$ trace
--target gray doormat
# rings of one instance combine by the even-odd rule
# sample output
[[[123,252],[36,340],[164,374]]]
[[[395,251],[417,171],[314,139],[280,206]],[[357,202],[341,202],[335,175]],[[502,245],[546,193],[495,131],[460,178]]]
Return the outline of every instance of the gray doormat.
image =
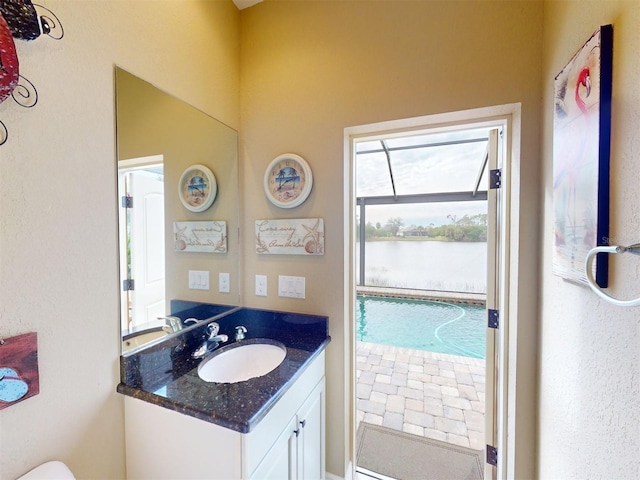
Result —
[[[356,465],[367,470],[400,480],[483,480],[483,452],[383,427],[361,422],[357,434]]]

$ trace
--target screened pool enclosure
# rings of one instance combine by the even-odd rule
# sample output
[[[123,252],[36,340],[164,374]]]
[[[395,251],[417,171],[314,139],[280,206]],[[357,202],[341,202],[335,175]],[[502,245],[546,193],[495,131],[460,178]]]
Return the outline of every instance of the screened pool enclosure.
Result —
[[[358,286],[364,286],[481,293],[486,293],[486,260],[487,192],[490,181],[500,181],[496,174],[492,175],[487,166],[489,127],[446,131],[392,135],[356,142],[356,149],[357,244],[356,273]]]

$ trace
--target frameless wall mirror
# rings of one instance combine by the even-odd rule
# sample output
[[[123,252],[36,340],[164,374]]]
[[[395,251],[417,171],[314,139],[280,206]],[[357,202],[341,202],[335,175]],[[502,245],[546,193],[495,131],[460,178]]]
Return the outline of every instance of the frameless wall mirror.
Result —
[[[124,70],[115,67],[119,229],[121,311],[120,325],[124,352],[171,334],[182,328],[186,319],[181,313],[198,310],[188,308],[201,303],[213,306],[206,312],[218,312],[239,304],[239,249],[238,240],[239,212],[237,132],[219,121]],[[211,196],[214,202],[204,208],[188,208],[191,201],[197,207],[199,200],[210,204]],[[189,316],[202,320],[197,314]],[[215,185],[208,176],[212,173]]]

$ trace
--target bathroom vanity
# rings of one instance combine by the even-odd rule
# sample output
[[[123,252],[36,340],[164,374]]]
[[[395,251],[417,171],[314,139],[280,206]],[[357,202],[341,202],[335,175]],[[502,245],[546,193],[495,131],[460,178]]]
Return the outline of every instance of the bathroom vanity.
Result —
[[[228,335],[229,341],[219,349],[230,349],[242,344],[263,341],[276,342],[286,347],[286,356],[275,369],[263,376],[233,383],[204,382],[198,374],[198,365],[210,358],[194,359],[191,355],[201,343],[210,321],[206,320],[158,344],[121,356],[121,382],[117,390],[125,395],[127,478],[260,479],[271,478],[316,479],[325,477],[325,407],[324,350],[330,341],[327,317],[240,308],[216,320],[222,333]],[[235,341],[234,333],[239,325],[246,327],[245,339]]]
[[[174,479],[324,478],[324,437],[325,433],[324,350],[329,341],[327,317],[241,308],[223,303],[240,304],[240,268],[239,227],[238,132],[128,72],[116,66],[117,157],[120,254],[120,287],[128,293],[121,295],[120,329],[122,333],[121,380],[117,390],[125,396],[127,478]],[[233,363],[212,362],[216,353],[250,342],[284,346],[286,353],[282,362],[266,374],[246,380],[213,374],[206,382],[197,370],[204,362],[215,370],[235,370]],[[212,203],[203,211],[184,204],[176,186],[182,184],[183,175],[194,167],[197,158],[225,188],[212,197]],[[205,254],[183,251],[181,224],[201,222],[201,226],[224,220],[229,248]],[[143,198],[153,192],[152,210],[131,208],[144,202],[128,202],[132,197]],[[214,337],[226,340],[213,342],[207,329],[214,320],[220,326]],[[219,276],[219,288],[209,288],[209,275]],[[197,279],[191,279],[191,273],[204,273],[206,288]],[[246,329],[245,337],[236,339],[236,326]],[[206,352],[208,344],[219,344],[213,353]],[[136,212],[144,213],[145,221],[136,222]],[[260,348],[250,354],[262,360]],[[145,266],[153,267],[150,276]],[[148,275],[155,281],[146,284]]]

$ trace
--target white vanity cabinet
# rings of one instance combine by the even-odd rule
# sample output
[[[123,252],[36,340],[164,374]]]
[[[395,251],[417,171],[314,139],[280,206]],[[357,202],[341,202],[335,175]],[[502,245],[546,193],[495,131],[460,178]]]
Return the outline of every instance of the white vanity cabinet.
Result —
[[[324,442],[325,438],[324,423],[325,399],[324,378],[316,387],[299,410],[289,421],[284,429],[256,469],[251,474],[251,480],[276,479],[320,480],[325,476],[324,463]]]
[[[290,387],[252,431],[245,434],[125,395],[126,457],[128,479],[221,479],[273,480],[295,479],[318,480],[325,477],[325,403],[324,352],[321,352]]]

